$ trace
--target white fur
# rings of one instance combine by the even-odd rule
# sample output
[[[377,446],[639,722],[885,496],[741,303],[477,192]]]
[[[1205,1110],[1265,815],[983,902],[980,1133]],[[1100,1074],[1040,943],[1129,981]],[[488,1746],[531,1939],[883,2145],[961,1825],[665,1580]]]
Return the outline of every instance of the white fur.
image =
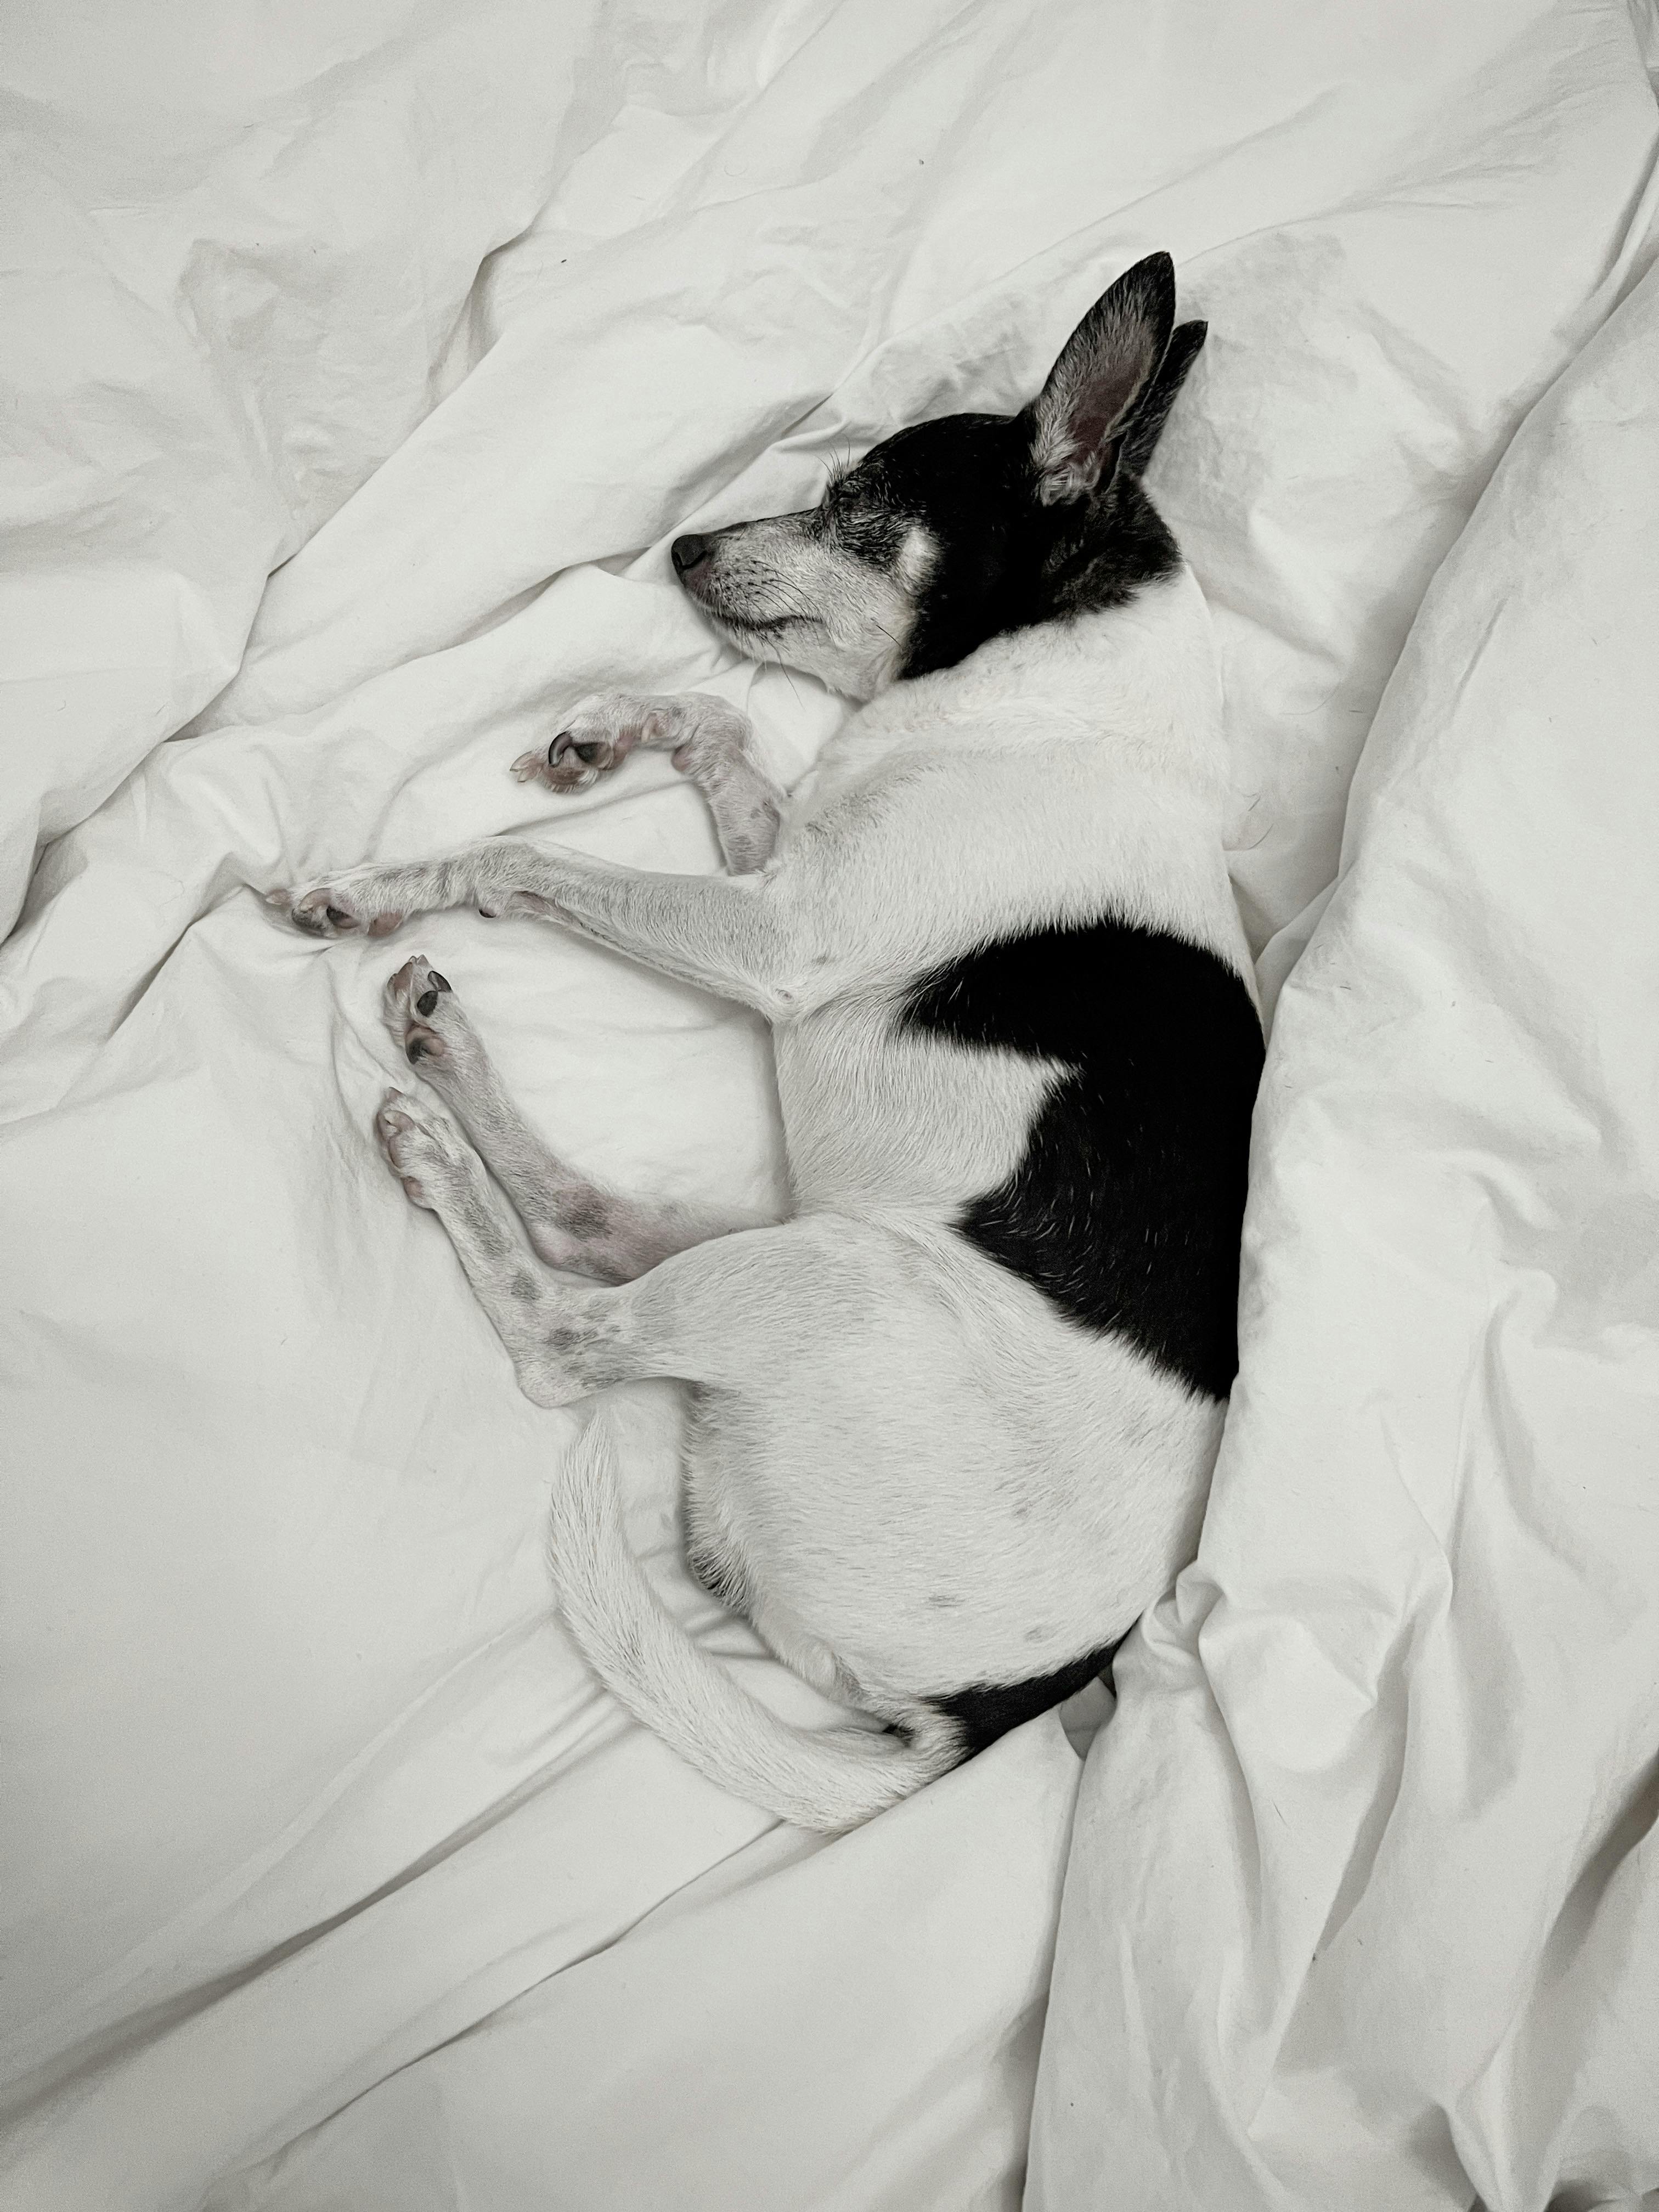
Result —
[[[690,1763],[726,1787],[805,1826],[822,1826],[831,1802],[836,1826],[866,1818],[928,1781],[954,1758],[953,1729],[924,1714],[911,1744],[849,1727],[807,1736],[781,1723],[680,1629],[658,1601],[627,1544],[618,1514],[614,1451],[608,1423],[595,1418],[569,1454],[552,1498],[550,1558],[566,1620],[599,1677],[631,1711],[649,1714],[653,1727]]]
[[[688,586],[708,616],[741,653],[811,672],[849,698],[867,702],[890,683],[903,663],[921,591],[934,566],[938,550],[923,525],[911,524],[891,573],[882,573],[815,532],[810,512],[757,520],[720,533],[706,579]]]

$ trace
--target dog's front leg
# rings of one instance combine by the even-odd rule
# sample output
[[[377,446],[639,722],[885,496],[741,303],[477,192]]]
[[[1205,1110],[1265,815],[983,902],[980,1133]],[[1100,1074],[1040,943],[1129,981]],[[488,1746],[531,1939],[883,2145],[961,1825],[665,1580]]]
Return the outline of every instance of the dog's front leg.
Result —
[[[611,772],[636,748],[669,750],[675,768],[704,793],[728,870],[734,874],[749,873],[765,865],[775,845],[787,795],[761,764],[750,718],[719,698],[705,694],[640,695],[619,693],[595,697],[574,709],[546,748],[526,752],[514,765],[520,781],[539,781],[560,794],[582,791]]]
[[[360,870],[313,885],[271,894],[270,901],[309,933],[328,939],[359,932],[383,935],[413,915],[470,903],[486,915],[528,914],[561,923],[680,980],[757,1008],[775,1020],[802,1009],[806,976],[826,964],[807,945],[799,903],[780,877],[687,877],[632,870],[564,851],[544,853],[526,842],[505,840],[473,847],[444,860]]]

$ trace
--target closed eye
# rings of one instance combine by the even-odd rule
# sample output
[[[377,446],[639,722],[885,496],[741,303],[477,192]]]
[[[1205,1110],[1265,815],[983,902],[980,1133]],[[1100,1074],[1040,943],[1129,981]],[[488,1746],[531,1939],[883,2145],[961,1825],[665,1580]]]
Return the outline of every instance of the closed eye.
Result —
[[[833,518],[838,523],[855,518],[870,511],[872,502],[868,485],[857,481],[857,471],[854,465],[836,468],[830,475],[820,506],[820,512],[826,520]]]

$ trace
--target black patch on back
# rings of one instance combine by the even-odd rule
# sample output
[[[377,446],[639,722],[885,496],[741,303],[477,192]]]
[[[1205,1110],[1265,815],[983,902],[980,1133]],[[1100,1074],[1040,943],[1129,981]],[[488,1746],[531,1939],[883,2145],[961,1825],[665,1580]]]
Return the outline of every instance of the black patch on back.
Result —
[[[1045,1676],[1009,1685],[979,1685],[947,1695],[925,1700],[943,1716],[958,1722],[963,1731],[963,1757],[975,1756],[1012,1729],[1062,1703],[1108,1669],[1117,1646],[1116,1641]]]
[[[1105,919],[1081,927],[1046,927],[987,945],[937,969],[908,989],[896,1025],[969,1047],[1000,1048],[1057,1061],[1066,1067],[1033,1121],[1022,1162],[1004,1184],[969,1203],[956,1226],[984,1255],[1032,1284],[1073,1321],[1115,1334],[1195,1390],[1224,1399],[1237,1371],[1237,1295],[1251,1114],[1264,1055],[1259,1018],[1242,979],[1215,954],[1158,931]]]

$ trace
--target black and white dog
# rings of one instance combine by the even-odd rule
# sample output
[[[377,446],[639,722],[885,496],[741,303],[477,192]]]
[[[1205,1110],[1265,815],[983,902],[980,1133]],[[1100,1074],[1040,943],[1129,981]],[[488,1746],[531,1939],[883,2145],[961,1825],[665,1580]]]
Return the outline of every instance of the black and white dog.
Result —
[[[1250,1115],[1263,1053],[1250,966],[1224,860],[1218,671],[1202,595],[1139,481],[1205,327],[1175,327],[1172,264],[1158,254],[1123,276],[1082,321],[1035,403],[1013,418],[963,414],[900,431],[833,483],[816,508],[676,541],[672,554],[684,589],[743,652],[809,671],[863,704],[793,794],[768,778],[743,715],[705,696],[600,701],[517,769],[569,791],[612,770],[635,745],[662,746],[708,795],[731,872],[712,878],[646,873],[508,841],[271,895],[308,932],[385,933],[414,914],[459,905],[541,915],[770,1018],[795,1206],[786,1223],[748,1229],[599,1190],[550,1153],[514,1109],[451,986],[417,957],[391,978],[387,1014],[409,1059],[444,1104],[390,1092],[376,1128],[410,1198],[437,1212],[533,1401],[556,1406],[634,1376],[682,1377],[693,1393],[685,1516],[695,1571],[822,1691],[890,1724],[812,1731],[789,1725],[744,1691],[659,1606],[623,1538],[607,1421],[591,1421],[556,1486],[552,1567],[567,1623],[602,1680],[708,1777],[797,1823],[834,1831],[860,1820],[1083,1686],[1194,1551],[1236,1358],[1236,1293]]]

